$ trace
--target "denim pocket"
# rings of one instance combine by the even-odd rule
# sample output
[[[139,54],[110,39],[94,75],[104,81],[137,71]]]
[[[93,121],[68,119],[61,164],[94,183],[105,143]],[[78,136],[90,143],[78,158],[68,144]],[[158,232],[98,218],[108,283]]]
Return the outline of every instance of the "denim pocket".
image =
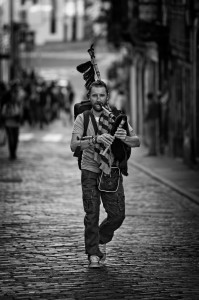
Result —
[[[83,204],[84,210],[87,214],[88,213],[93,211],[93,204],[92,200],[93,196],[93,189],[85,189],[87,190],[83,190]]]
[[[86,213],[94,213],[98,212],[100,204],[100,197],[99,193],[96,189],[92,189],[90,188],[88,189],[84,189],[83,192],[83,203],[84,209]]]

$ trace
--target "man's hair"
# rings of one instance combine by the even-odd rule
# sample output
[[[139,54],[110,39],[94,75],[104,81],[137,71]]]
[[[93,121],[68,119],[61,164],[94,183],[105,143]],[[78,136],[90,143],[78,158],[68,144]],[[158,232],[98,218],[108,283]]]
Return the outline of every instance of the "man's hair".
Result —
[[[106,90],[107,95],[109,95],[109,93],[107,85],[105,84],[106,83],[100,80],[96,80],[98,81],[95,81],[90,85],[87,95],[89,99],[92,87],[104,87]]]

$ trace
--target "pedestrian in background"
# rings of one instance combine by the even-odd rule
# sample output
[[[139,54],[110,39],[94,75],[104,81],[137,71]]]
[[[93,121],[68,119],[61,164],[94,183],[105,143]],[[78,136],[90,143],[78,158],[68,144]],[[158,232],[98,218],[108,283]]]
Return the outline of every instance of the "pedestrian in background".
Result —
[[[69,82],[68,81],[67,85],[60,88],[60,96],[61,102],[60,100],[61,106],[61,117],[63,124],[63,126],[70,126],[72,123],[73,117],[72,110],[74,99],[75,94],[71,83]]]
[[[123,113],[126,114],[126,109],[127,97],[125,93],[122,89],[119,89],[117,92],[115,99],[113,99],[113,106],[114,106]]]
[[[72,110],[73,103],[74,101],[75,93],[71,83],[69,81],[67,88],[68,99],[69,105],[69,120],[71,124],[73,119]]]
[[[5,127],[6,129],[8,142],[9,156],[10,160],[15,160],[17,157],[16,153],[17,151],[18,141],[19,137],[20,119],[22,115],[22,105],[21,100],[19,97],[19,88],[18,86],[15,82],[11,87],[10,91],[6,92],[4,103],[2,107],[2,116],[4,120]]]
[[[43,129],[44,122],[47,126],[48,122],[47,119],[45,115],[45,109],[47,101],[47,89],[46,84],[47,83],[43,82],[39,85],[38,86],[37,90],[39,97],[39,115],[40,129]]]
[[[148,139],[148,144],[149,150],[147,155],[150,156],[155,156],[157,155],[156,148],[156,123],[158,116],[158,105],[155,100],[154,94],[150,92],[150,93],[147,94],[147,98],[148,102],[147,111],[145,115],[144,121],[146,122],[146,127]]]
[[[60,117],[62,121],[64,127],[66,127],[70,122],[70,105],[68,97],[68,95],[66,87],[60,87]]]
[[[0,80],[0,146],[4,146],[6,143],[6,138],[5,127],[4,120],[2,114],[2,108],[5,100],[5,96],[7,89],[7,88],[3,81],[2,83]]]

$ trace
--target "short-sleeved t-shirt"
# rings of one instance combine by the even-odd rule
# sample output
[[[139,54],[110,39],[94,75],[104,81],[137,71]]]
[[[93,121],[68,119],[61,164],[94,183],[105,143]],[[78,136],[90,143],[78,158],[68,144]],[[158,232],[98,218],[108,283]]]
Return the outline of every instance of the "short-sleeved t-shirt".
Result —
[[[81,164],[81,169],[83,169],[91,171],[95,173],[100,173],[99,165],[94,159],[94,145],[82,151],[83,152]],[[83,113],[78,115],[74,123],[72,134],[78,134],[81,136],[83,136],[84,126],[84,118]],[[89,120],[89,121],[86,135],[91,136],[95,136],[95,131],[90,117]],[[133,130],[133,128],[128,123],[129,129],[129,131],[132,132]],[[98,125],[99,118],[95,118]]]
[[[95,173],[100,173],[99,164],[95,161],[94,160],[94,145],[82,151],[83,152],[81,164],[81,169],[83,169],[91,171]],[[81,136],[83,136],[84,126],[84,118],[83,113],[78,115],[74,123],[74,125],[72,133],[74,134],[78,134]],[[95,136],[95,131],[91,120],[89,117],[89,121],[86,135],[91,136]]]

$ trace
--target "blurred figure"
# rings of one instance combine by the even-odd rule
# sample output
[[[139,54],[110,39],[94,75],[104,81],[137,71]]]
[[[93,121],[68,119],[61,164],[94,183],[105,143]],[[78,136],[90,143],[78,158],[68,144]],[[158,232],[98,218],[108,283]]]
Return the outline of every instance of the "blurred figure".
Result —
[[[18,80],[8,86],[2,82],[0,82],[0,112],[2,112],[2,108],[5,103],[4,110],[4,115],[7,109],[7,104],[11,102],[10,98],[16,98],[18,103],[20,103],[20,107],[21,113],[20,120],[21,126],[28,122],[29,126],[33,127],[38,126],[42,129],[45,123],[47,125],[52,121],[59,118],[61,101],[60,88],[57,84],[57,82],[52,82],[46,81],[32,70],[30,73],[22,69]],[[64,85],[66,91],[68,104],[66,105],[66,111],[68,111],[69,119],[71,119],[71,104],[69,104],[73,102],[74,93],[66,89],[66,85],[67,81],[65,81],[65,87]],[[8,122],[8,116],[4,116],[3,125],[4,127],[5,118],[7,123],[10,123],[11,115]],[[2,122],[2,117],[0,114],[0,127]],[[12,93],[12,97],[10,96]]]
[[[72,107],[74,100],[75,95],[74,90],[71,83],[69,82],[67,86],[67,90],[68,98],[69,107],[67,108],[68,110],[69,118],[71,125],[72,123],[73,118],[72,111]]]
[[[47,87],[45,82],[42,82],[40,86],[38,86],[37,91],[39,95],[39,117],[40,125],[40,129],[43,129],[43,125],[45,122],[46,126],[48,124],[48,120],[47,120],[45,112],[47,101]]]
[[[169,138],[168,140],[169,126],[169,94],[168,89],[166,89],[162,92],[159,91],[158,95],[157,93],[158,101],[158,105],[159,111],[158,120],[159,130],[160,148],[160,153],[163,154],[168,152],[168,146]]]
[[[148,103],[147,112],[146,112],[144,120],[145,120],[147,127],[148,144],[149,148],[148,156],[155,156],[157,155],[156,150],[156,121],[158,117],[158,106],[156,102],[155,101],[154,94],[152,93],[148,93],[147,95]]]
[[[8,139],[8,143],[9,155],[10,160],[14,160],[17,158],[16,154],[17,150],[19,135],[20,119],[22,115],[22,103],[20,102],[18,85],[14,83],[11,87],[10,91],[7,92],[5,96],[5,100],[3,105],[2,108],[2,117],[3,117],[6,130]]]
[[[37,92],[36,86],[35,84],[31,84],[30,87],[29,102],[30,100],[30,112],[32,124],[32,126],[35,126],[39,120],[38,113],[39,115],[39,96]]]
[[[4,146],[6,143],[6,138],[4,122],[2,115],[2,108],[4,101],[7,88],[5,84],[4,83],[0,81],[0,146]]]
[[[74,100],[74,91],[72,86],[70,82],[68,82],[67,86],[61,88],[60,95],[61,93],[61,107],[62,109],[61,114],[61,118],[64,126],[71,125],[73,121],[72,107]]]
[[[4,82],[0,82],[0,113],[2,109],[2,105],[3,106],[5,100],[5,96],[7,89],[6,84],[5,86]],[[2,123],[2,118],[1,118],[0,119],[0,127]],[[1,117],[1,115],[0,116]]]
[[[50,99],[51,116],[51,121],[53,121],[58,118],[59,112],[59,91],[58,87],[55,82],[52,82],[49,88],[49,94],[48,92]]]
[[[5,83],[0,81],[0,109],[1,109],[3,102],[4,97],[7,90],[6,84]]]
[[[33,121],[32,118],[30,103],[30,94],[31,92],[30,85],[28,85],[24,88],[25,94],[23,106],[23,116],[21,122],[22,125],[24,125],[26,121],[28,122],[29,126],[31,126]]]
[[[66,87],[61,87],[60,90],[61,105],[60,105],[61,107],[60,116],[64,127],[66,127],[69,122],[68,115],[68,110],[69,104],[67,92]]]
[[[127,97],[124,91],[123,90],[119,90],[118,95],[118,106],[120,111],[122,111],[122,113],[126,114],[126,107],[127,101]]]
[[[110,107],[116,107],[117,98],[118,92],[117,88],[115,87],[111,87],[110,93],[110,97],[109,102]]]
[[[114,106],[123,113],[126,114],[126,106],[127,98],[124,91],[123,90],[119,90],[117,93],[115,100]]]

